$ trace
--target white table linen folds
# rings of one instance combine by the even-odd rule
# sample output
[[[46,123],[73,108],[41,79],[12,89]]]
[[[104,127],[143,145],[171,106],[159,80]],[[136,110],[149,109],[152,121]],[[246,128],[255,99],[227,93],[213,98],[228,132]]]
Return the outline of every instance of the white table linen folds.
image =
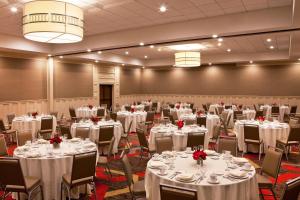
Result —
[[[241,150],[246,153],[246,146],[244,143],[244,125],[247,124],[254,125],[258,125],[259,127],[259,131],[260,139],[263,140],[264,144],[264,148],[265,150],[269,147],[267,146],[271,146],[275,147],[276,145],[276,140],[279,139],[287,139],[289,132],[290,129],[288,124],[284,123],[274,122],[265,121],[262,123],[257,122],[259,121],[245,120],[240,120],[235,123],[234,130],[238,139],[238,144],[239,150]],[[252,150],[249,147],[248,151]],[[253,150],[256,152],[257,148],[256,150]]]
[[[131,121],[132,121],[131,132],[136,132],[136,129],[139,122],[143,122],[146,121],[147,112],[143,111],[130,112],[126,111],[119,111],[118,113],[117,111],[117,116],[125,116],[125,127],[124,127],[127,132],[128,129]]]
[[[147,199],[152,200],[160,200],[160,184],[170,185],[176,187],[193,190],[197,191],[197,199],[214,200],[259,200],[259,193],[257,181],[255,175],[255,171],[253,165],[251,172],[246,173],[247,175],[242,179],[227,179],[221,174],[231,173],[226,171],[226,161],[221,158],[217,160],[214,160],[208,156],[206,160],[205,159],[203,167],[197,166],[196,161],[192,159],[192,154],[187,154],[188,158],[183,158],[179,155],[176,156],[174,163],[174,169],[168,170],[166,175],[159,175],[159,169],[151,169],[151,162],[153,162],[153,158],[148,162],[145,177],[145,183],[146,195]],[[169,178],[175,172],[187,173],[192,174],[197,181],[201,171],[205,171],[206,177],[202,180],[200,182],[192,181],[189,183],[178,181],[175,175],[175,178]],[[222,173],[216,177],[218,177],[219,183],[215,184],[210,184],[208,181],[211,173]],[[236,170],[240,172],[241,168],[239,166]]]
[[[75,137],[76,135],[76,128],[79,127],[88,127],[90,128],[90,132],[89,137],[91,141],[95,142],[99,140],[99,134],[101,134],[101,132],[99,132],[100,127],[103,126],[114,126],[114,134],[115,140],[113,148],[113,153],[117,153],[118,151],[118,147],[121,136],[123,132],[123,128],[121,123],[118,121],[116,122],[112,120],[108,120],[110,121],[99,121],[96,126],[91,122],[85,122],[77,123],[73,123],[71,127],[71,133],[72,137]]]
[[[161,124],[157,126],[154,126],[150,131],[149,143],[149,147],[151,151],[155,151],[156,147],[155,146],[155,138],[157,137],[168,136],[172,136],[174,150],[178,151],[186,148],[187,144],[188,133],[193,132],[200,132],[204,134],[205,134],[204,148],[208,148],[209,139],[207,136],[207,132],[208,132],[206,128],[195,125],[184,126],[181,130],[178,130],[178,127],[174,125],[170,124],[165,125]]]
[[[141,104],[139,105],[131,105],[131,108],[135,110],[136,111],[144,111],[144,109],[145,105]],[[121,110],[124,111],[126,111],[125,106],[129,106],[127,105],[122,105],[122,106]]]
[[[283,121],[284,115],[284,114],[288,114],[290,113],[290,109],[289,106],[283,105],[281,106],[279,106],[279,120],[282,121]],[[270,105],[263,105],[259,108],[262,110],[264,110],[265,108],[266,112],[266,116],[267,118],[271,117],[272,111],[272,106]]]
[[[171,109],[173,108],[170,109],[170,113],[172,116],[175,112],[176,113],[179,120],[181,118],[181,114],[182,115],[192,114],[192,109],[188,108],[178,108],[180,109],[175,108]],[[161,117],[163,118],[164,117],[163,114],[163,112]]]
[[[246,115],[246,118],[247,120],[251,120],[255,119],[256,113],[256,111],[255,110],[247,109],[248,110],[244,110],[242,111],[243,115]],[[230,122],[229,123],[229,127],[232,127],[230,128],[234,127],[234,119],[233,119],[234,117],[233,112],[234,114],[234,110],[230,109],[225,109],[224,112],[228,112],[228,118],[231,114]]]
[[[60,199],[60,188],[63,175],[67,173],[71,173],[72,170],[73,154],[84,153],[93,151],[97,151],[96,145],[90,141],[83,141],[71,142],[71,139],[66,142],[62,142],[59,148],[55,149],[46,140],[45,144],[37,144],[25,145],[17,148],[14,152],[14,157],[19,158],[21,166],[24,176],[32,176],[40,178],[43,186],[44,198],[46,200]],[[79,198],[79,192],[85,193],[85,186],[72,189],[72,198]],[[39,193],[35,199],[41,199]],[[25,195],[20,198],[25,200]],[[98,152],[97,157],[98,159]]]
[[[55,116],[47,115],[40,115],[35,118],[27,116],[25,116],[15,117],[12,122],[12,129],[18,131],[18,134],[21,134],[25,132],[31,132],[32,134],[32,138],[36,138],[37,137],[37,133],[40,129],[41,131],[41,118],[44,117],[53,117],[53,132],[55,132],[56,131],[57,121]]]
[[[88,107],[80,107],[76,109],[76,116],[80,118],[91,118],[93,116],[97,116],[97,110],[100,109],[106,109],[103,107],[94,107],[91,109]],[[106,112],[105,110],[105,114],[106,116]]]

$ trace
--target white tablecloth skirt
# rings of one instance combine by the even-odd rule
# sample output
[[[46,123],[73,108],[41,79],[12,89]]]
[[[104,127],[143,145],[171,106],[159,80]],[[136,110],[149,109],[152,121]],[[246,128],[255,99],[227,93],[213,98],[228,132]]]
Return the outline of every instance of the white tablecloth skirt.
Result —
[[[116,114],[119,116],[124,115],[126,116],[125,121],[125,131],[127,131],[129,127],[131,121],[132,121],[132,125],[130,131],[132,132],[136,132],[136,128],[137,128],[139,122],[143,122],[146,121],[147,112],[133,112],[135,113],[121,111]]]

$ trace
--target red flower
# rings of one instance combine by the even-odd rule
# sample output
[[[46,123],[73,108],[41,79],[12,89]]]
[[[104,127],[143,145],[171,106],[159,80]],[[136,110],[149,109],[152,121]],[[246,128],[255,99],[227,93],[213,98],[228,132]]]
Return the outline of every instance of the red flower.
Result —
[[[176,108],[179,109],[180,107],[179,103],[177,106],[176,104]]]
[[[54,137],[50,139],[50,144],[54,144],[54,143],[58,144],[62,142],[62,139],[57,135],[59,134],[55,134],[55,136]]]
[[[181,129],[184,125],[184,121],[183,120],[179,120],[177,123],[178,128]]]
[[[202,111],[198,111],[197,114],[199,117],[202,113],[203,115]]]
[[[224,104],[224,102],[222,100],[220,104],[223,106]]]
[[[259,115],[258,120],[262,122],[265,121],[265,117],[264,116],[260,116]]]
[[[194,151],[193,155],[193,159],[196,160],[203,159],[201,160],[206,160],[206,158],[207,154],[202,150],[197,150],[195,151]]]
[[[90,119],[93,123],[97,123],[99,120],[99,118],[92,116]]]
[[[38,115],[38,112],[33,112],[32,115],[34,118]]]
[[[136,102],[133,102],[134,107],[136,104]]]
[[[93,109],[93,105],[88,105],[89,109]]]
[[[131,108],[131,111],[132,113],[136,111],[135,110],[134,108]]]

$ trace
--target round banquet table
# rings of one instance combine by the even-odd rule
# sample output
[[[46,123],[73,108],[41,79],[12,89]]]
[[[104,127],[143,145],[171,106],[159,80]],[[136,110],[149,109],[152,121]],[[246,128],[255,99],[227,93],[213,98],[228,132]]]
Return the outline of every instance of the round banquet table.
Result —
[[[191,125],[185,126],[180,130],[178,130],[178,127],[172,124],[166,124],[168,125],[161,124],[157,126],[155,126],[150,130],[149,143],[149,147],[150,151],[155,151],[156,147],[155,146],[155,138],[157,137],[168,136],[172,136],[174,149],[173,150],[179,151],[186,148],[187,144],[188,133],[193,132],[200,132],[204,134],[206,134],[204,144],[204,148],[208,148],[209,139],[207,136],[207,129],[203,127],[200,127],[196,125]]]
[[[213,137],[213,127],[218,124],[220,123],[220,119],[218,115],[214,115],[208,114],[207,115],[203,115],[200,117],[206,117],[206,127],[208,130],[208,137],[211,138]],[[184,114],[178,119],[183,120],[189,119],[191,120],[195,120],[196,122],[196,114]]]
[[[174,109],[170,109],[170,113],[171,115],[176,112],[178,119],[182,116],[180,115],[188,114],[192,114],[192,109],[188,108],[178,108],[180,109],[175,108]]]
[[[118,151],[118,147],[121,136],[123,132],[123,128],[121,123],[118,121],[116,122],[112,120],[108,120],[110,121],[99,121],[96,126],[90,121],[83,122],[77,123],[73,123],[71,127],[71,133],[72,137],[76,137],[76,128],[79,127],[88,127],[90,128],[90,132],[89,137],[91,141],[95,142],[99,140],[99,134],[101,134],[101,132],[99,132],[101,126],[114,126],[114,133],[115,141],[113,147],[113,153],[117,153]]]
[[[282,106],[279,106],[279,120],[282,121],[283,121],[284,117],[284,114],[288,114],[290,113],[290,109],[289,106],[284,105],[280,105]],[[266,116],[267,118],[271,117],[272,110],[272,106],[270,105],[263,105],[259,108],[262,110],[266,109]]]
[[[259,131],[260,139],[263,140],[264,144],[264,149],[267,149],[269,145],[275,147],[276,145],[276,140],[279,139],[287,139],[289,132],[289,125],[285,123],[280,123],[277,121],[273,122],[265,121],[262,123],[257,122],[259,121],[249,120],[237,120],[234,127],[234,132],[235,132],[238,139],[238,146],[241,151],[246,152],[246,146],[244,143],[244,124],[257,125],[259,125]],[[252,151],[257,152],[257,149],[249,148],[248,151]]]
[[[136,110],[137,111],[144,111],[144,109],[145,105],[141,104],[139,105],[131,105],[131,108]],[[123,105],[121,109],[122,111],[126,111],[125,106],[127,105]]]
[[[192,157],[192,154],[187,154],[186,158],[182,158],[183,152],[177,152],[173,168],[169,168],[170,164],[166,164],[168,169],[166,175],[159,175],[159,169],[151,168],[153,160],[153,158],[148,162],[145,177],[145,186],[147,199],[152,200],[160,200],[160,184],[168,185],[197,191],[197,199],[214,200],[259,200],[259,195],[258,186],[255,175],[255,170],[253,166],[251,166],[251,172],[245,172],[246,176],[242,179],[231,179],[226,176],[229,173],[241,172],[241,167],[234,169],[228,169],[231,171],[226,171],[227,164],[222,155],[220,156],[218,160],[212,159],[209,155],[205,161],[204,159],[204,164],[201,168]],[[175,172],[193,174],[195,181],[189,183],[180,181],[177,179],[178,175],[173,178]],[[218,173],[219,184],[210,184],[208,181],[211,173]],[[166,159],[161,158],[161,162],[165,162]],[[200,181],[201,174],[205,177]]]
[[[96,145],[90,141],[84,141],[80,140],[76,141],[68,140],[60,144],[60,148],[54,149],[50,143],[44,140],[40,140],[34,143],[16,148],[14,152],[14,157],[19,158],[21,166],[24,176],[32,176],[40,178],[43,185],[44,199],[47,200],[60,199],[60,188],[63,175],[67,173],[71,173],[72,169],[73,155],[78,153],[82,153],[94,151],[97,151]],[[78,187],[73,189],[71,194],[73,198],[79,198],[79,192],[84,193],[86,187]],[[25,200],[25,194],[20,198]],[[40,195],[35,196],[39,199],[41,199]],[[14,196],[18,196],[15,193]],[[98,152],[97,157],[98,159]]]
[[[88,107],[80,107],[76,109],[76,116],[80,118],[91,118],[93,116],[97,116],[97,110],[100,109],[104,109],[105,111],[105,108],[103,107],[94,107],[91,109]],[[106,111],[104,112],[105,114],[106,116]]]
[[[132,121],[131,132],[136,132],[136,129],[139,122],[143,122],[146,121],[147,112],[143,111],[130,112],[128,111],[119,111],[118,113],[117,111],[117,116],[125,116],[125,127],[124,127],[126,131],[127,131],[131,121]]]
[[[32,138],[36,138],[37,134],[37,133],[41,128],[41,118],[44,117],[53,117],[53,133],[54,131],[55,133],[57,124],[56,117],[51,115],[39,115],[35,118],[25,115],[24,116],[16,117],[13,119],[12,124],[12,129],[18,131],[19,134],[29,131],[32,133]]]
[[[252,120],[255,119],[256,113],[256,111],[254,110],[249,109],[241,111],[243,112],[243,115],[246,115],[246,119],[248,120]],[[228,118],[230,114],[231,116],[229,124],[229,127],[234,127],[234,121],[233,117],[234,119],[233,115],[234,111],[231,109],[225,109],[224,112],[228,112]]]

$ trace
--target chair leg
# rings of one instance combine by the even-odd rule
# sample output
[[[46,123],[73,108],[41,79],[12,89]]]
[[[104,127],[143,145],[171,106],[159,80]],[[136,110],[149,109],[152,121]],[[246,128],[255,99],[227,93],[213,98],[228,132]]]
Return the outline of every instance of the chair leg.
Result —
[[[96,186],[94,182],[90,184],[92,185],[95,197],[95,200],[97,200],[97,195]]]
[[[44,186],[40,185],[40,189],[42,200],[44,200],[43,187]]]
[[[61,200],[63,199],[63,183],[61,181]]]
[[[106,166],[106,167],[109,173],[111,178],[112,178],[112,174],[108,165],[107,163]]]

